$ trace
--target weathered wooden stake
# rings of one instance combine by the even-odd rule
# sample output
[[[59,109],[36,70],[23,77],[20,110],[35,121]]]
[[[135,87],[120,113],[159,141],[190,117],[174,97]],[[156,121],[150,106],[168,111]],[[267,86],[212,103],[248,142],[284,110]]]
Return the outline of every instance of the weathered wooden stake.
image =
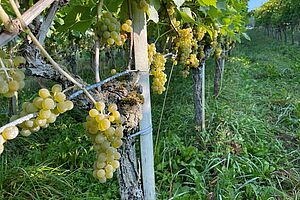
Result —
[[[139,82],[142,85],[143,89],[144,102],[143,107],[143,117],[140,123],[140,130],[148,128],[152,126],[151,106],[150,93],[149,77],[148,56],[148,50],[146,18],[145,13],[142,9],[137,8],[136,2],[132,2],[133,10],[134,47],[135,69],[142,71]],[[147,134],[141,135],[140,139],[141,155],[142,175],[144,196],[145,200],[155,200],[155,188],[154,167],[153,146],[153,142],[152,129]]]

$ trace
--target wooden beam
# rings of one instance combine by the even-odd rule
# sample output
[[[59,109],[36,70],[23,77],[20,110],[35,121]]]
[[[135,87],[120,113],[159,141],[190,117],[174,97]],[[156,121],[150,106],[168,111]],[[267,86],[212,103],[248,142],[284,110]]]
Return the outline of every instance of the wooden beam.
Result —
[[[38,16],[48,7],[56,0],[40,0],[23,14],[22,16],[27,26],[29,24]],[[4,31],[0,36],[0,47],[4,46],[6,44],[17,36],[18,34],[11,33],[6,31]]]

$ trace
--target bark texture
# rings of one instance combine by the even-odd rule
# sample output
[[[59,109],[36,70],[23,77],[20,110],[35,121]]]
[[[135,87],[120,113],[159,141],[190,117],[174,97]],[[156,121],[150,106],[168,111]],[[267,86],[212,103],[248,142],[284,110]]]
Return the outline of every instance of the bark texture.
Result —
[[[192,75],[194,83],[194,98],[195,114],[195,121],[196,125],[203,128],[203,115],[204,109],[202,91],[204,88],[203,89],[202,72],[203,74],[202,68],[198,67],[199,68],[192,69],[193,74]]]
[[[224,55],[221,55],[221,57],[215,60],[215,69],[214,86],[214,96],[217,97],[219,95],[222,84],[223,75],[224,69],[225,58]]]

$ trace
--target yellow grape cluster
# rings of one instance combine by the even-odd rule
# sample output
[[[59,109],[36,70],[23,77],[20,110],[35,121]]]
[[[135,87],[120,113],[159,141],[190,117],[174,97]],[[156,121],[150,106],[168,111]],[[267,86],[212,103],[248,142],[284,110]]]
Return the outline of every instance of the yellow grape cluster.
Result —
[[[185,28],[187,29],[182,29],[178,30],[178,36],[175,41],[175,50],[178,50],[179,58],[178,58],[180,63],[184,63],[189,59],[190,55],[192,52],[193,48],[196,48],[197,44],[196,40],[194,39],[193,34],[192,28]]]
[[[0,94],[2,94],[4,96],[9,98],[14,96],[16,92],[24,88],[25,84],[24,80],[25,76],[22,70],[10,68],[11,69],[7,69],[7,75],[5,71],[0,71]]]
[[[20,133],[24,136],[28,136],[32,133],[40,130],[40,128],[48,128],[49,124],[54,123],[59,115],[67,111],[72,110],[74,106],[72,101],[66,99],[66,95],[62,91],[62,85],[57,84],[52,87],[51,92],[47,89],[44,88],[39,90],[38,94],[39,96],[34,98],[32,102],[24,102],[22,105],[22,110],[18,116],[13,116],[11,120],[33,113],[37,113],[37,117],[26,121],[19,125],[18,126],[22,129]]]
[[[96,30],[97,34],[101,41],[103,45],[106,45],[111,46],[115,44],[118,46],[120,46],[124,44],[127,38],[127,34],[125,33],[129,33],[132,32],[132,22],[131,20],[127,20],[124,24],[121,25],[119,21],[109,12],[104,12],[102,18],[101,16],[101,21],[98,22],[96,26]]]
[[[194,33],[197,40],[198,41],[202,41],[202,40],[207,32],[207,31],[204,27],[200,26],[196,26],[198,27],[194,28],[194,32],[196,33]]]
[[[175,29],[179,28],[180,24],[180,21],[177,21],[176,17],[176,13],[175,6],[171,4],[168,4],[167,7],[167,12],[170,20]]]
[[[25,58],[21,56],[17,56],[11,59],[7,57],[10,57],[2,50],[0,50],[0,56],[1,60],[0,67],[0,93],[4,96],[9,98],[14,96],[16,91],[23,89],[25,85],[25,84],[24,80],[25,76],[22,70],[16,68],[23,64],[27,63],[26,62]]]
[[[150,44],[148,44],[148,65],[150,66],[153,62],[154,56],[156,53],[156,47],[154,43]]]
[[[19,129],[15,126],[13,126],[5,128],[1,134],[0,135],[0,156],[3,153],[4,149],[4,143],[9,140],[11,140],[17,137],[19,133]]]
[[[116,104],[110,104],[107,109],[107,113],[106,111],[104,102],[99,101],[95,105],[95,109],[91,109],[86,119],[87,121],[83,124],[88,133],[92,141],[94,149],[97,153],[94,165],[93,177],[98,178],[101,183],[105,183],[107,179],[112,179],[114,171],[120,167],[119,159],[122,158],[120,154],[117,150],[122,144],[123,132],[123,128],[121,120],[121,116],[119,112]]]
[[[166,90],[165,85],[165,84],[167,81],[167,75],[164,73],[166,60],[164,56],[162,54],[158,53],[156,53],[153,58],[153,61],[151,67],[150,73],[154,76],[152,84],[152,89],[155,93],[160,94],[161,94]]]

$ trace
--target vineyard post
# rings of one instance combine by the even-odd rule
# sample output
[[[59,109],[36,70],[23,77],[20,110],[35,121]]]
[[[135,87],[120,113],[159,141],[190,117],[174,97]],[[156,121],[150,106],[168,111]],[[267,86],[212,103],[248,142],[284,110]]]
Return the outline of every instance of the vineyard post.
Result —
[[[135,68],[141,72],[139,83],[142,85],[143,89],[144,102],[142,110],[142,119],[140,122],[140,130],[146,129],[152,126],[151,107],[150,91],[149,78],[148,55],[148,49],[146,19],[144,10],[137,8],[136,3],[132,3],[133,7],[133,12],[134,48]],[[141,155],[142,175],[144,196],[145,200],[155,200],[155,188],[154,167],[153,146],[153,142],[152,129],[150,129],[148,133],[141,135],[140,140]]]

